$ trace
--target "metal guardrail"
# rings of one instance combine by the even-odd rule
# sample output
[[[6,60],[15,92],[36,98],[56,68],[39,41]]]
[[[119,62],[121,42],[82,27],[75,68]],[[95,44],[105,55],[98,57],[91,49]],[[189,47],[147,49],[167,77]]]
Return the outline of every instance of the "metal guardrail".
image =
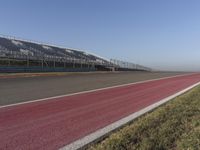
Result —
[[[25,60],[34,60],[38,61],[39,60],[44,61],[61,62],[77,64],[86,64],[99,65],[107,67],[121,68],[126,69],[140,70],[151,71],[151,68],[145,67],[141,65],[133,63],[122,61],[114,59],[111,59],[110,62],[103,61],[101,60],[97,61],[86,59],[79,59],[67,57],[62,57],[49,55],[39,56],[25,55],[21,52],[19,52],[4,50],[0,49],[0,58],[14,59]]]

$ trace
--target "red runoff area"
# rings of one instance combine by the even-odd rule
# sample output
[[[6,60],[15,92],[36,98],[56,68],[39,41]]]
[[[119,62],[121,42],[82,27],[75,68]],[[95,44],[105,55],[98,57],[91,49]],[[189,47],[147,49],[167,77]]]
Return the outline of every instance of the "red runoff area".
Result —
[[[0,108],[0,149],[17,150],[36,150],[42,149],[54,150],[62,147],[99,129],[142,109],[160,100],[176,93],[200,81],[200,74],[191,74],[193,75],[188,75],[164,79],[135,84],[92,92],[70,96],[61,97],[38,102],[24,104],[10,107]]]

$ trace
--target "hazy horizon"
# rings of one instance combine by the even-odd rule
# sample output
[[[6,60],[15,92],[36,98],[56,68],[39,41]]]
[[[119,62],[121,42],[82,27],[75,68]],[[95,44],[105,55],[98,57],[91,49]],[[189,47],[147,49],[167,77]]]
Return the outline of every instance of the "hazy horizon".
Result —
[[[0,34],[9,35],[53,44],[87,51],[101,56],[107,58],[113,58],[140,64],[159,70],[184,71],[200,71],[200,40],[200,1],[196,0],[189,1],[185,0],[174,0],[164,1],[154,0],[150,1],[146,0],[139,1],[125,0],[127,1],[113,0],[108,1],[104,0],[100,1],[88,0],[82,1],[78,0],[42,1],[37,0],[31,1],[22,0],[14,2],[10,0],[1,0],[0,11],[1,24],[0,27]]]

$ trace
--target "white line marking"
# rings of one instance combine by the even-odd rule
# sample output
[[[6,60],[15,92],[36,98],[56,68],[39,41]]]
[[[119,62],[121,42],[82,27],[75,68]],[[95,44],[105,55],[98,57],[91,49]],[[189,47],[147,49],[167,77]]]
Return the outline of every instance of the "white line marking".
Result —
[[[62,95],[51,97],[45,98],[34,100],[29,101],[25,102],[23,102],[12,104],[1,106],[0,105],[0,109],[3,108],[15,106],[31,103],[40,102],[40,101],[44,101],[52,99],[60,98],[65,97],[76,95],[88,93],[93,92],[109,89],[115,88],[122,87],[130,85],[134,85],[136,84],[149,82],[154,81],[165,79],[173,78],[177,77],[186,76],[197,74],[198,73],[188,73],[186,74],[178,75],[166,77],[154,79],[147,80],[143,81],[135,82],[124,84],[113,86],[102,88],[91,90],[90,90],[74,93]]]
[[[197,83],[175,94],[161,100],[160,101],[153,104],[143,109],[128,116],[107,126],[92,133],[70,144],[62,148],[59,149],[62,150],[76,150],[81,148],[92,142],[97,139],[100,138],[106,134],[107,134],[124,125],[142,115],[152,110],[174,98],[186,92],[199,85],[200,85],[200,82]]]

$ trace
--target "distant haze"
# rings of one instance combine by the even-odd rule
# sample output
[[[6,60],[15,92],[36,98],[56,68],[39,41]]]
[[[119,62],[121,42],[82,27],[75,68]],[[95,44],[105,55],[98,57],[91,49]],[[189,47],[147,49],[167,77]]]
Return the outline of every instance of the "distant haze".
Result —
[[[0,20],[1,18],[0,31],[1,34],[10,35],[59,45],[71,48],[75,48],[98,54],[103,57],[109,58],[113,58],[140,64],[160,70],[185,71],[200,71],[200,1],[198,0],[138,0],[62,0],[57,1],[41,0],[22,0],[18,1],[6,0],[2,0],[0,7]]]

